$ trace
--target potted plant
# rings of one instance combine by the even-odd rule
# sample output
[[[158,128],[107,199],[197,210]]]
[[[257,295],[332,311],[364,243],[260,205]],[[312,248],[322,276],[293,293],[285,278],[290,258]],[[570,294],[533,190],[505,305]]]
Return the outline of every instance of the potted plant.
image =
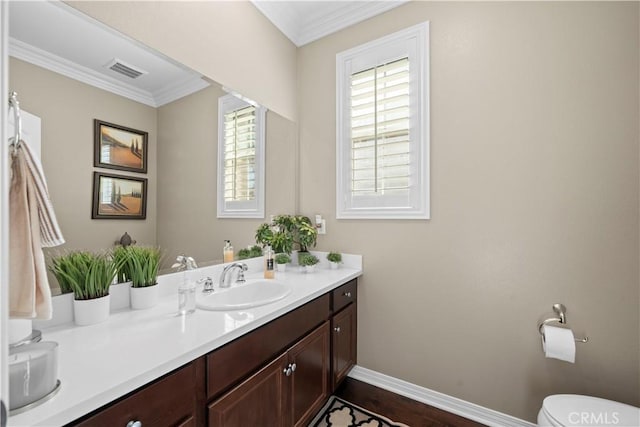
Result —
[[[293,236],[291,232],[291,226],[288,215],[278,215],[271,224],[267,223],[261,224],[256,231],[255,238],[257,243],[263,246],[269,245],[277,253],[283,253],[290,254],[293,249]]]
[[[134,309],[144,309],[152,307],[156,305],[158,301],[159,291],[157,284],[157,278],[161,257],[161,253],[160,249],[155,247],[133,246],[125,248],[126,255],[123,262],[120,266],[119,273],[131,280],[130,295],[131,307]]]
[[[265,223],[259,226],[255,234],[256,242],[264,246],[269,245],[278,253],[292,254],[296,247],[301,253],[307,252],[308,248],[316,245],[317,237],[317,230],[309,218],[302,215],[279,215],[275,216],[271,224]]]
[[[301,254],[299,258],[299,264],[304,267],[306,272],[309,273],[313,273],[315,270],[316,264],[318,264],[319,260],[317,257],[311,254],[307,253],[303,254]]]
[[[275,256],[275,262],[277,267],[277,271],[280,272],[285,272],[287,263],[291,262],[291,260],[290,256],[285,253],[280,253]]]
[[[107,320],[109,315],[110,301],[109,288],[117,273],[119,266],[109,254],[103,253],[98,254],[82,251],[75,251],[67,254],[54,257],[50,269],[58,281],[64,283],[74,292],[74,317],[76,325],[91,325]]]
[[[238,259],[241,260],[259,257],[263,255],[263,252],[261,247],[257,245],[254,245],[253,247],[240,249],[238,252]]]
[[[337,252],[330,252],[327,256],[327,260],[329,261],[331,269],[338,269],[339,265],[342,261],[342,254]]]

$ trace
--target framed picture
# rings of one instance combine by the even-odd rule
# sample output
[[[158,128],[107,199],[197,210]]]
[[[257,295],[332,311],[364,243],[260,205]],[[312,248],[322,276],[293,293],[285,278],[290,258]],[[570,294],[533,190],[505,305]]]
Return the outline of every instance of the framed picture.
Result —
[[[92,219],[146,219],[147,178],[130,177],[94,172],[93,179]]]
[[[94,119],[94,166],[125,171],[147,173],[147,156],[148,136],[147,132],[137,130]]]

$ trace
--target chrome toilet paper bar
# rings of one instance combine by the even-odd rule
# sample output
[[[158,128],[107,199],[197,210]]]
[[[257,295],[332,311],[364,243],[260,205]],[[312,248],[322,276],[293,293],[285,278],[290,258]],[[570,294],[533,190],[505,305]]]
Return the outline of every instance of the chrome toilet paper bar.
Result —
[[[548,318],[542,321],[538,326],[539,333],[544,337],[543,326],[555,322],[566,325],[566,308],[562,303],[557,303],[552,306],[553,310],[558,317]],[[583,343],[587,343],[589,340],[588,336],[583,338],[575,339],[576,342]]]

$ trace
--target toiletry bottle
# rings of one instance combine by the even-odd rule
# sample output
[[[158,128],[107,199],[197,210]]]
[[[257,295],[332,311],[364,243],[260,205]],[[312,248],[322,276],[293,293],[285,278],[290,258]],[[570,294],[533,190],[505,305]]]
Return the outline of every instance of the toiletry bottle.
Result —
[[[275,275],[274,272],[274,253],[270,246],[267,245],[264,252],[265,263],[264,270],[264,279],[273,279]]]
[[[185,270],[183,274],[183,280],[178,289],[178,310],[180,314],[190,314],[195,312],[196,308],[195,295],[196,289],[195,282],[191,278],[191,270]]]
[[[233,262],[234,258],[234,255],[233,248],[231,245],[230,240],[225,240],[225,244],[223,250],[223,262],[226,263]]]

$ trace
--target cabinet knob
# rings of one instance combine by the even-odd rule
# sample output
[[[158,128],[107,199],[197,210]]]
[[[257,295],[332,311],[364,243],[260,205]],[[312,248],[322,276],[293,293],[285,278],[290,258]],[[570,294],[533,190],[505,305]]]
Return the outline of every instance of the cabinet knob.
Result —
[[[286,368],[283,369],[283,372],[287,377],[291,375],[293,371],[292,372],[291,365],[290,363]]]
[[[139,421],[138,420],[134,421],[132,420],[127,423],[126,427],[142,427],[142,423]]]
[[[290,365],[291,367],[291,371],[294,372],[295,372],[295,371],[297,367],[296,363],[294,363]]]
[[[337,327],[334,327],[334,331],[337,333],[340,333],[341,329],[338,325]]]
[[[348,298],[351,298],[351,292],[344,292],[343,295]]]

